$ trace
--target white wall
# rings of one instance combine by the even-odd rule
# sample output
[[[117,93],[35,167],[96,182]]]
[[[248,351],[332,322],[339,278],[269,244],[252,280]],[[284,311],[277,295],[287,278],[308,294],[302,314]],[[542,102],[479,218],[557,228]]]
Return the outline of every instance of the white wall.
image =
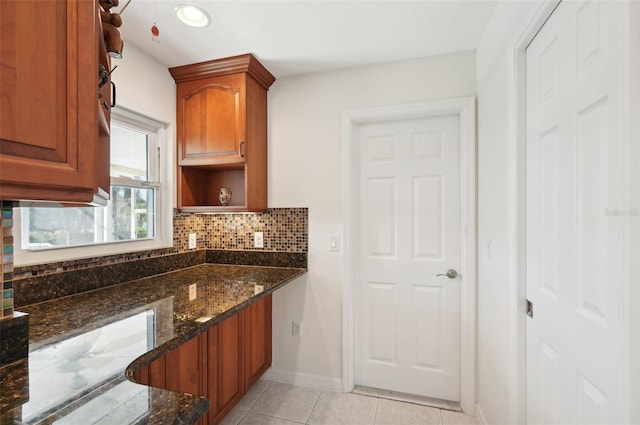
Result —
[[[310,75],[284,78],[277,81],[269,92],[269,207],[309,207],[309,271],[307,276],[277,292],[274,297],[273,316],[274,344],[272,378],[341,389],[342,365],[342,309],[341,253],[328,252],[328,234],[340,233],[342,224],[341,207],[342,180],[341,173],[341,113],[347,110],[451,98],[475,96],[475,57],[473,52],[458,53]],[[298,338],[291,335],[292,320],[302,321],[302,336]]]
[[[495,9],[494,14],[484,33],[476,53],[478,110],[478,391],[478,413],[488,424],[515,424],[518,420],[518,395],[517,332],[517,303],[515,257],[516,248],[515,131],[515,87],[514,50],[522,32],[531,20],[541,4],[536,2],[500,2]]]
[[[176,119],[176,89],[174,81],[169,72],[167,67],[153,59],[135,46],[130,44],[125,44],[122,59],[112,59],[112,67],[117,66],[111,76],[117,87],[117,104],[154,119],[174,126]],[[175,131],[171,132],[172,138]]]

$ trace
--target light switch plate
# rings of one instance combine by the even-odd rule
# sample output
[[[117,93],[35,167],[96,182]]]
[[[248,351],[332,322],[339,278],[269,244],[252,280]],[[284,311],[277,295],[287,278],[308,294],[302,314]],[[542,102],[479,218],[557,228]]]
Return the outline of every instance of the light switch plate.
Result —
[[[329,251],[332,252],[339,252],[340,250],[340,235],[336,234],[333,234],[329,235]]]
[[[263,248],[264,246],[264,236],[263,232],[254,232],[254,247],[257,248]]]
[[[196,299],[197,297],[197,284],[192,284],[190,285],[189,286],[189,301],[192,301]]]
[[[189,235],[188,248],[191,249],[195,249],[197,245],[197,234],[195,233],[190,233]]]

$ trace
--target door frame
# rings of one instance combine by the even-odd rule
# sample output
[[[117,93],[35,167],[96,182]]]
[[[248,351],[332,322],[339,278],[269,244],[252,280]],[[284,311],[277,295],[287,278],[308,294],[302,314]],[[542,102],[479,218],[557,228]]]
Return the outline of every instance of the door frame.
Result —
[[[476,380],[477,262],[477,241],[476,100],[472,97],[454,99],[388,106],[342,112],[342,211],[343,219],[342,286],[343,290],[342,323],[343,339],[342,385],[344,393],[352,391],[355,385],[355,298],[354,294],[358,270],[355,264],[356,229],[358,221],[355,215],[358,199],[355,195],[359,179],[355,172],[359,169],[355,146],[357,142],[356,129],[362,124],[382,121],[431,117],[456,114],[459,118],[460,140],[460,203],[461,255],[460,274],[466,278],[461,286],[461,320],[460,339],[461,406],[464,412],[471,415],[475,415],[476,389]]]

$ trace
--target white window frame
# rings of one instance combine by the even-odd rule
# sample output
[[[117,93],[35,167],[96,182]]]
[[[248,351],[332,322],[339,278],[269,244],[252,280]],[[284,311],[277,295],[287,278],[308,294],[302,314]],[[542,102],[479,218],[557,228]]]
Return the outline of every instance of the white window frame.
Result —
[[[13,234],[14,238],[14,265],[19,266],[56,262],[91,257],[95,257],[142,251],[165,248],[173,246],[173,216],[172,212],[173,174],[173,166],[166,164],[173,164],[173,157],[169,148],[170,142],[168,124],[153,119],[119,106],[112,110],[111,120],[120,124],[146,131],[155,130],[155,141],[150,134],[150,146],[156,145],[155,149],[150,147],[149,164],[150,174],[157,176],[160,185],[156,186],[155,200],[156,206],[155,237],[136,240],[104,242],[93,244],[71,247],[53,247],[49,249],[28,250],[22,248],[22,222],[19,208],[14,216]],[[122,183],[121,179],[111,176],[111,183],[117,185]],[[140,181],[140,187],[150,187],[145,183]],[[131,186],[131,181],[127,179],[126,185]],[[20,206],[31,206],[26,203],[20,203]],[[157,154],[151,154],[155,150]]]

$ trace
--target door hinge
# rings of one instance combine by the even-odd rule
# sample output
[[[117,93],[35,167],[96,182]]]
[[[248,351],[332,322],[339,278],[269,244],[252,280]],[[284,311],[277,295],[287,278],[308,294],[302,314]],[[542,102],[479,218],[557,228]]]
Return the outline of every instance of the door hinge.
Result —
[[[526,301],[526,314],[531,318],[533,318],[533,304],[528,298]]]

